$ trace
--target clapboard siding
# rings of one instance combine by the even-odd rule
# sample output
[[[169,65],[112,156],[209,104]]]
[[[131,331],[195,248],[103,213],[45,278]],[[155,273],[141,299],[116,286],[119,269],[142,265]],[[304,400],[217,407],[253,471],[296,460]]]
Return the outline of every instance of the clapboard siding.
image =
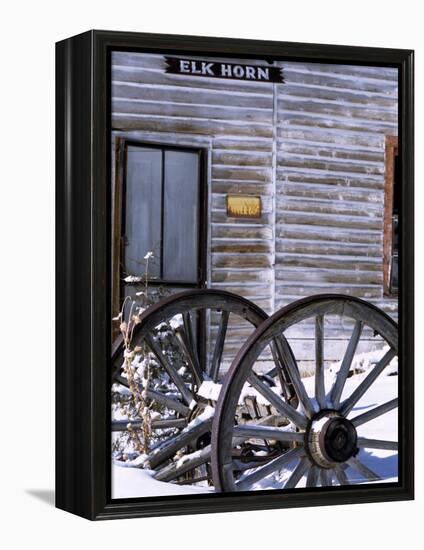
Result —
[[[285,66],[286,86],[279,87],[278,104],[276,203],[276,307],[281,307],[297,297],[323,292],[337,292],[366,298],[396,316],[395,300],[384,299],[382,287],[382,240],[384,197],[384,142],[386,134],[397,134],[397,72],[392,69],[293,63]]]
[[[298,298],[324,292],[344,293],[370,300],[397,318],[397,300],[383,297],[382,240],[384,197],[384,136],[397,134],[397,71],[390,68],[277,62],[283,68],[285,83],[280,85],[254,82],[166,74],[162,55],[114,52],[112,56],[112,124],[115,134],[131,136],[138,140],[207,147],[209,151],[209,286],[232,291],[251,299],[270,313]],[[262,203],[262,216],[256,220],[227,218],[226,197],[229,193],[260,195]],[[306,328],[304,334],[295,334],[294,345],[303,359],[310,359],[312,334]],[[250,332],[247,326],[234,326],[226,354],[235,353]],[[330,349],[334,351],[346,343],[348,335],[332,331]],[[212,338],[216,328],[212,322]]]
[[[210,203],[209,207],[210,225],[210,286],[242,294],[270,312],[273,307],[274,283],[272,264],[274,241],[272,209],[273,179],[272,151],[275,134],[273,122],[274,92],[273,85],[170,75],[164,74],[163,56],[117,53],[113,55],[112,120],[115,129],[161,132],[166,140],[166,134],[205,136],[211,138],[210,155]],[[262,217],[253,224],[246,219],[243,224],[226,217],[226,197],[227,193],[243,193],[260,195],[263,203]],[[225,351],[227,362],[232,357],[251,331],[251,327],[244,325],[236,331],[231,328],[231,340]]]

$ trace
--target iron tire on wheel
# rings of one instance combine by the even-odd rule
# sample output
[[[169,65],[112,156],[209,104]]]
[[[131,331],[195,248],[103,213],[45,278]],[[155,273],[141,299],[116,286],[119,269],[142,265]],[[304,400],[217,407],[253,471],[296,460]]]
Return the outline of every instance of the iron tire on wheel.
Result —
[[[195,289],[172,295],[151,306],[141,314],[139,323],[135,325],[132,335],[132,346],[145,344],[156,357],[161,356],[162,368],[180,390],[180,398],[166,396],[154,391],[147,390],[148,398],[159,403],[168,410],[175,410],[175,419],[163,418],[156,420],[154,426],[164,427],[164,422],[168,422],[168,428],[175,428],[177,434],[151,452],[146,463],[149,468],[156,471],[156,479],[163,481],[180,481],[187,482],[187,475],[190,476],[190,465],[194,469],[210,462],[210,437],[212,418],[208,418],[187,433],[186,427],[194,417],[197,409],[192,405],[198,398],[196,391],[204,380],[205,374],[201,367],[207,368],[209,377],[215,382],[220,382],[219,368],[227,333],[227,324],[230,315],[238,316],[252,325],[252,331],[269,317],[262,309],[247,299],[229,292],[210,289]],[[184,321],[183,326],[178,328],[178,343],[186,354],[186,358],[191,366],[189,383],[181,378],[176,369],[155,344],[150,334],[159,324],[167,322],[177,315],[181,315]],[[194,313],[207,311],[220,312],[218,332],[210,365],[202,365],[194,345]],[[119,337],[114,343],[112,353],[112,381],[128,386],[128,382],[122,375],[121,368],[124,349],[123,337]],[[175,467],[174,458],[178,456],[194,442],[198,445],[202,438],[202,447],[197,447],[200,451],[191,464],[188,460],[180,467]],[[118,431],[125,428],[127,421],[122,421],[122,429],[119,423],[112,424],[112,429]]]
[[[381,404],[366,413],[347,418],[355,405],[375,381],[384,369],[397,354],[398,348],[397,325],[390,317],[373,305],[357,298],[341,295],[327,294],[314,296],[299,300],[283,308],[267,319],[247,340],[235,358],[228,373],[217,404],[212,431],[212,470],[215,489],[222,492],[251,490],[254,484],[286,466],[289,462],[297,466],[281,488],[295,488],[301,479],[307,477],[306,486],[325,486],[335,484],[344,485],[351,484],[345,472],[348,467],[354,469],[370,481],[378,481],[380,477],[355,458],[359,448],[397,450],[397,442],[363,438],[359,438],[356,428],[396,408],[398,404],[397,398]],[[261,426],[239,427],[235,419],[241,392],[252,375],[255,361],[270,342],[280,338],[288,328],[310,318],[314,319],[315,333],[315,398],[311,400],[301,379],[298,366],[292,353],[286,353],[286,366],[296,391],[301,407],[295,408],[282,399],[276,405],[285,410],[296,429],[291,432],[265,429]],[[269,461],[266,465],[238,478],[234,471],[234,442],[243,430],[252,437],[265,438],[268,433],[270,437],[291,442],[292,448]],[[327,315],[346,317],[354,321],[354,327],[339,370],[329,392],[325,391],[323,350],[324,346],[323,318]],[[347,398],[341,399],[352,361],[364,326],[368,327],[390,348]]]

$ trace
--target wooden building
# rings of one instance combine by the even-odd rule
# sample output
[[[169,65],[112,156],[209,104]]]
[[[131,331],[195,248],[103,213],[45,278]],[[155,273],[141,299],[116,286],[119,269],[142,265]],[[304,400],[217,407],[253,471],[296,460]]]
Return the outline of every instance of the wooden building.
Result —
[[[161,251],[153,250],[158,263],[151,265],[156,279],[173,288],[203,286],[228,290],[247,297],[270,313],[301,297],[328,292],[354,295],[371,302],[397,318],[396,274],[396,239],[392,238],[397,225],[395,182],[398,126],[397,69],[388,68],[275,61],[272,66],[282,68],[284,83],[214,78],[208,76],[167,74],[163,55],[112,52],[112,173],[114,196],[114,304],[115,314],[123,295],[122,278],[141,275],[143,254],[156,246],[156,233],[161,231]],[[230,196],[260,197],[260,217],[233,217],[227,207]],[[302,334],[293,335],[306,360],[310,354],[310,337],[307,326]],[[335,347],[345,339],[344,332],[333,326]],[[241,326],[233,341],[235,349],[244,341],[245,334]],[[149,165],[149,181],[139,182],[138,177]],[[267,65],[267,60],[253,60],[252,65]],[[132,203],[140,204],[135,212],[128,207]],[[244,64],[246,60],[221,60]],[[141,228],[134,219],[143,219]],[[133,199],[144,196],[144,203]]]

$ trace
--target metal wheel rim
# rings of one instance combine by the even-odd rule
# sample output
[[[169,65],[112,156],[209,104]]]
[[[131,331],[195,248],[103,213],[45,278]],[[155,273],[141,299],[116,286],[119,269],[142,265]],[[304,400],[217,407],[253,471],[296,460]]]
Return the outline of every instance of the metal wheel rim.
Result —
[[[174,315],[201,310],[211,310],[226,311],[247,320],[254,328],[260,325],[268,316],[261,308],[247,299],[229,292],[210,289],[196,289],[178,293],[164,299],[148,308],[140,317],[141,321],[135,326],[133,336],[133,345],[139,344],[146,338],[150,331],[162,322],[171,319]],[[178,449],[183,448],[190,439],[180,432],[178,438],[177,445],[172,445],[173,439],[169,439],[169,444],[165,444],[165,449],[161,446],[161,454],[153,450],[149,459],[149,465],[151,469],[158,470],[157,479],[164,481],[172,481],[171,477],[176,473],[168,470],[163,471],[163,464],[169,460],[169,455],[173,456]],[[114,343],[112,351],[112,379],[120,383],[126,383],[119,375],[119,369],[122,362],[123,338],[119,337]],[[193,437],[204,437],[204,431],[211,433],[212,419],[205,421],[203,426],[193,429]],[[201,454],[198,460],[199,465],[210,463],[210,444]],[[188,403],[182,405],[187,408]]]
[[[219,491],[230,492],[238,490],[233,477],[231,453],[234,421],[238,397],[256,359],[268,344],[269,339],[283,333],[288,328],[301,320],[302,314],[311,304],[317,308],[315,314],[331,312],[335,313],[339,312],[354,319],[360,318],[363,310],[366,310],[370,317],[366,325],[378,332],[394,351],[398,352],[397,325],[390,317],[375,306],[358,298],[350,297],[344,295],[326,294],[305,298],[292,303],[278,311],[267,319],[247,340],[235,358],[229,370],[217,404],[212,431],[212,469],[215,488]],[[306,466],[300,460],[297,476],[303,477],[304,473],[300,471]],[[338,479],[343,478],[344,473],[341,467],[336,473]]]

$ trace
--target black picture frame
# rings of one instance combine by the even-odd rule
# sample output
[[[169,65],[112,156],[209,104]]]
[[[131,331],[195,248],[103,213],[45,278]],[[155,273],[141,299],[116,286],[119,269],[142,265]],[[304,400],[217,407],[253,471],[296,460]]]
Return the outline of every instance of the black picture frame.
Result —
[[[92,520],[279,508],[403,500],[412,499],[414,494],[414,394],[413,345],[414,287],[413,232],[414,122],[413,51],[406,50],[153,34],[98,31],[90,31],[56,43],[56,377],[56,507]],[[399,149],[402,176],[399,313],[400,317],[400,438],[399,482],[395,484],[323,488],[298,491],[272,491],[239,495],[218,493],[185,496],[153,497],[115,501],[110,501],[110,414],[108,365],[111,335],[110,324],[110,208],[110,119],[109,114],[110,52],[116,49],[179,55],[225,55],[348,64],[389,66],[399,68]]]

